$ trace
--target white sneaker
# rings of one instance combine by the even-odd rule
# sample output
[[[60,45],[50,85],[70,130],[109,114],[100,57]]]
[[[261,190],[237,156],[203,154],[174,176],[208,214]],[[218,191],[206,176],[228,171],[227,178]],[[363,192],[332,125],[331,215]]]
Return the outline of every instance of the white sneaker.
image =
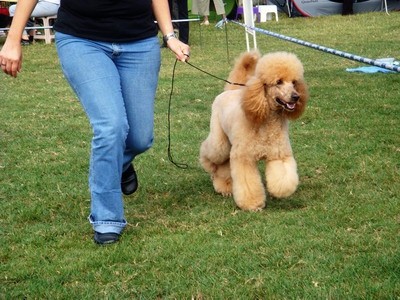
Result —
[[[3,31],[0,31],[0,37],[5,37],[6,35],[7,34]]]

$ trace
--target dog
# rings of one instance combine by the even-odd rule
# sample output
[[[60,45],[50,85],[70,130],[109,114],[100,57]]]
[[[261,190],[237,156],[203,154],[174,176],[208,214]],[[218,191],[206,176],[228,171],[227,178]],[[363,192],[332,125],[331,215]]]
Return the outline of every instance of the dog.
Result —
[[[233,196],[236,205],[243,210],[257,211],[265,208],[266,196],[264,185],[258,167],[258,161],[262,160],[266,162],[265,169],[266,187],[271,197],[282,198],[288,197],[296,191],[299,181],[296,162],[293,155],[289,137],[288,121],[299,118],[305,109],[308,98],[308,88],[304,78],[304,67],[296,55],[286,52],[277,52],[261,55],[257,50],[241,54],[229,75],[228,80],[223,92],[216,97],[212,105],[209,136],[200,145],[200,163],[204,170],[210,174],[215,191],[225,196]],[[244,86],[236,84],[241,82]]]

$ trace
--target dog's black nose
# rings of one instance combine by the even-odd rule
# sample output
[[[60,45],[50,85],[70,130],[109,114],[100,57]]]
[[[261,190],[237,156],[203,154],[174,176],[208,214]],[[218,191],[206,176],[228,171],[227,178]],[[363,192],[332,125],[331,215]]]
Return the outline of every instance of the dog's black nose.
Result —
[[[292,101],[297,102],[299,100],[300,96],[296,93],[292,93],[291,98]]]

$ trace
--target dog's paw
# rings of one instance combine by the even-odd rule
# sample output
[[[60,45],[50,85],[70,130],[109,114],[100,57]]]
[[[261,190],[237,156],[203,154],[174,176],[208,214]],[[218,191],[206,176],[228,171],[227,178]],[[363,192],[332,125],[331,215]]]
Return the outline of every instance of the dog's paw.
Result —
[[[220,194],[224,197],[231,197],[232,195],[232,193],[230,192],[217,192]]]
[[[298,184],[298,182],[293,182],[287,183],[288,182],[281,184],[274,184],[276,185],[269,184],[267,188],[270,195],[276,198],[286,198],[290,196],[296,191]]]
[[[247,211],[261,211],[265,206],[265,202],[264,200],[260,200],[258,201],[250,201],[240,202],[236,201],[236,205],[241,209]]]
[[[299,176],[298,178],[296,163],[293,157],[289,157],[284,160],[280,160],[272,161],[267,164],[266,176],[267,180],[267,189],[270,195],[276,198],[285,198],[291,196],[296,190],[298,186],[299,182]]]
[[[298,177],[296,173],[291,173],[292,176],[288,176],[279,178],[274,178],[274,180],[271,179],[267,180],[267,189],[270,195],[276,198],[286,198],[292,195],[296,190],[298,186],[299,182],[299,181]]]
[[[223,185],[215,186],[215,184],[214,183],[214,188],[216,192],[220,194],[224,197],[228,197],[232,196],[232,187],[229,185]]]
[[[213,184],[215,191],[225,197],[228,197],[232,195],[232,183],[230,179],[228,180],[221,178],[214,177],[213,180]]]

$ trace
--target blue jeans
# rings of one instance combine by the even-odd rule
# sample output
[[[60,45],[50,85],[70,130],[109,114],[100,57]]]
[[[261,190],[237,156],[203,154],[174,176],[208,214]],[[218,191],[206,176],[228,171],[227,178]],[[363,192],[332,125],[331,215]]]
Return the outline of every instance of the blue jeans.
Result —
[[[133,42],[123,43],[114,43],[93,41],[57,32],[56,37],[56,45],[62,68],[66,78],[78,97],[87,115],[93,130],[89,177],[89,184],[91,195],[91,211],[89,219],[95,231],[102,233],[111,232],[120,233],[127,224],[124,216],[123,197],[121,191],[121,176],[137,155],[144,152],[153,145],[154,102],[160,67],[160,48],[158,38],[154,37]]]

